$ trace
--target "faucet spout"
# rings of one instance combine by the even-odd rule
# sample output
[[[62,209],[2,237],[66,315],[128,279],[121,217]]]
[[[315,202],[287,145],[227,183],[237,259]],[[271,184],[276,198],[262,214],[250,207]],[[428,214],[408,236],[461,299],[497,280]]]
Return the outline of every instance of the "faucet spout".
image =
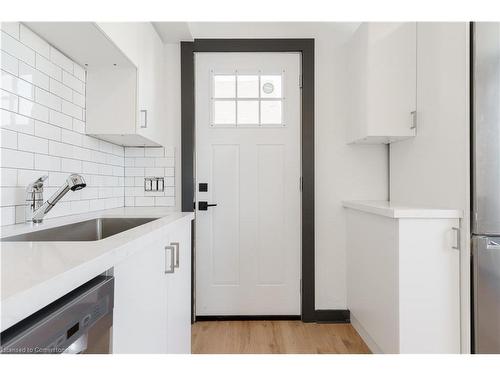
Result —
[[[86,183],[82,176],[75,174],[71,174],[66,180],[64,185],[63,185],[45,202],[39,207],[31,211],[31,217],[27,218],[30,222],[38,223],[42,222],[44,217],[57,203],[61,198],[65,196],[68,191],[75,191],[80,190],[86,187]]]

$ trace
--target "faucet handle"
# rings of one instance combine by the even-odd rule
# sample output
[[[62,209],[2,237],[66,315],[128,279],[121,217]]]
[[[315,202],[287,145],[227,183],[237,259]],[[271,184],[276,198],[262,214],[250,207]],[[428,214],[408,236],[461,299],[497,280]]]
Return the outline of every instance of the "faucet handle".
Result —
[[[39,189],[43,187],[43,183],[48,177],[48,175],[43,175],[36,180],[30,184],[28,185],[28,189]]]

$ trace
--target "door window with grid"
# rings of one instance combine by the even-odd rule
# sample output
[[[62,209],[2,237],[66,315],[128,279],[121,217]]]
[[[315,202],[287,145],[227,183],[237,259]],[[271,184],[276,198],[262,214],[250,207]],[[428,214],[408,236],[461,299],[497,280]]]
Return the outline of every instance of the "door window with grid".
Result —
[[[285,127],[283,108],[285,99],[283,95],[283,71],[279,74],[265,74],[261,72],[251,73],[241,73],[237,71],[229,73],[214,73],[212,70],[211,121],[211,127]]]

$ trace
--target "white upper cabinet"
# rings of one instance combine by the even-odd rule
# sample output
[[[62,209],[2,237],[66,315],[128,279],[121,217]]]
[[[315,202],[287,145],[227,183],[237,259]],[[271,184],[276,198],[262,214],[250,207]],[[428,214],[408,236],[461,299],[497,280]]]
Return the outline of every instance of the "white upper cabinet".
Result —
[[[164,88],[165,84],[163,44],[152,24],[148,22],[106,23],[80,22],[30,22],[26,25],[79,64],[86,67],[86,134],[118,144],[129,146],[157,146],[164,145],[166,141],[166,130],[163,123],[164,103]]]
[[[162,119],[161,112],[165,105],[161,100],[163,98],[162,91],[164,74],[163,53],[163,45],[161,40],[151,23],[141,23],[139,32],[140,36],[138,68],[138,133],[148,139],[156,140],[163,145],[165,142],[165,124],[161,123]]]
[[[119,96],[114,105],[104,107],[97,105],[88,108],[87,133],[94,135],[112,142],[129,146],[156,146],[165,144],[166,131],[162,119],[162,88],[164,76],[163,67],[163,45],[160,38],[151,23],[147,22],[137,23],[98,23],[97,25],[102,31],[129,60],[136,67],[135,71],[128,69],[121,69],[115,66],[111,67],[101,74],[96,74],[94,80],[89,76],[88,88],[89,101],[94,102],[90,96],[96,93],[96,98],[101,95],[97,91],[107,94],[111,92]],[[123,75],[128,75],[133,84],[126,90],[121,90],[117,93],[112,88],[116,82],[108,83],[109,79],[115,81],[114,76],[123,82]],[[132,113],[127,121],[119,120],[113,121],[113,116],[121,117],[117,114],[124,110],[129,112],[125,106],[130,105],[130,97],[133,93],[135,100]],[[99,120],[106,118],[106,121]]]
[[[416,114],[416,81],[417,77],[416,66],[417,45],[416,40],[416,23],[362,23],[348,43],[349,77],[348,85],[350,92],[350,99],[348,131],[348,143],[374,144],[379,143],[389,143],[415,136]]]
[[[121,51],[135,66],[139,66],[139,52],[141,23],[127,22],[99,22],[95,24]]]

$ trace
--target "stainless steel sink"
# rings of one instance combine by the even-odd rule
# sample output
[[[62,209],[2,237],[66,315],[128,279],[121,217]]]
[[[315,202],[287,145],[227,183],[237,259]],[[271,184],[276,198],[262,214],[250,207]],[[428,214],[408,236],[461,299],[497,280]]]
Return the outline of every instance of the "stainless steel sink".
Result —
[[[158,218],[98,218],[85,221],[47,229],[22,234],[9,237],[2,238],[1,242],[18,242],[23,241],[27,242],[48,241],[97,241],[131,229],[149,222],[156,220]]]

